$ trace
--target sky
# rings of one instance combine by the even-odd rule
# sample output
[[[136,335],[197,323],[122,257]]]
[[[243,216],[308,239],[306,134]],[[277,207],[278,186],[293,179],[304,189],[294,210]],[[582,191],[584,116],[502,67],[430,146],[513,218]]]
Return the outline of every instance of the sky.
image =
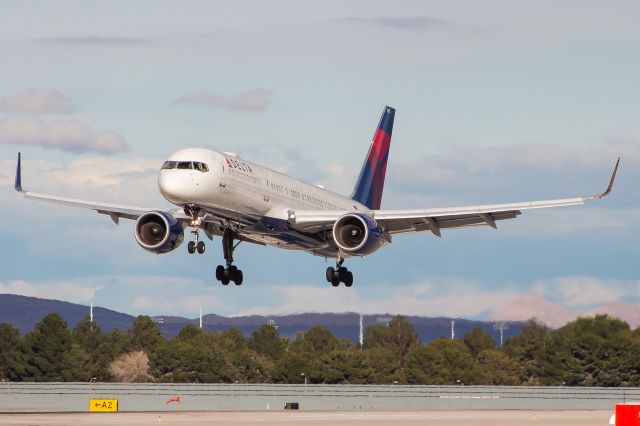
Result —
[[[351,312],[460,317],[490,320],[519,320],[535,317],[555,327],[578,316],[606,312],[621,316],[635,326],[640,324],[640,200],[640,30],[638,1],[450,1],[169,1],[3,0],[0,18],[0,253],[0,292],[89,303],[132,314],[198,316],[198,310],[222,315],[281,314],[296,312]],[[603,191],[617,157],[623,157],[612,196],[583,206],[525,212],[515,220],[499,222],[497,230],[487,227],[446,231],[440,240],[429,233],[394,237],[393,244],[369,256],[346,261],[356,280],[353,288],[333,288],[324,280],[324,269],[334,262],[304,254],[242,244],[234,256],[245,277],[242,287],[219,285],[213,274],[222,259],[221,239],[208,242],[206,254],[192,257],[184,247],[165,255],[152,255],[136,245],[130,220],[116,226],[108,217],[88,211],[25,200],[13,190],[17,151],[23,153],[23,187],[31,191],[158,208],[171,208],[157,191],[158,168],[173,151],[190,146],[211,146],[345,194],[350,194],[384,105],[397,109],[382,208],[427,208],[585,196]]]

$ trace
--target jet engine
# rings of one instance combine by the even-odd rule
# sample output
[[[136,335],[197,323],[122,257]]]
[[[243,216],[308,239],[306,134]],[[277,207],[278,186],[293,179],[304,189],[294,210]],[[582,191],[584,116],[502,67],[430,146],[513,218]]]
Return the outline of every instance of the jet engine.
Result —
[[[337,246],[342,250],[350,254],[359,256],[371,254],[385,244],[386,239],[384,234],[377,225],[376,221],[363,214],[357,213],[350,213],[342,216],[336,221],[333,227],[333,238]]]
[[[167,253],[179,247],[183,241],[184,236],[182,227],[174,217],[164,212],[156,211],[152,211],[143,214],[137,218],[135,223],[134,234],[139,245],[146,250],[156,254]]]

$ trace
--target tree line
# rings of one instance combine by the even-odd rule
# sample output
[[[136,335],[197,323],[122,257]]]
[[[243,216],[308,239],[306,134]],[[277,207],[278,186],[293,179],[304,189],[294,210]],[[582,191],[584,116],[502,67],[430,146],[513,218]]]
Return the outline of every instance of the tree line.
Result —
[[[441,338],[422,344],[413,325],[398,315],[386,325],[374,325],[366,329],[362,347],[346,339],[339,340],[326,328],[317,325],[299,334],[292,340],[281,336],[274,326],[265,323],[247,338],[239,329],[231,328],[222,332],[206,332],[193,325],[185,325],[175,338],[163,338],[156,323],[149,316],[139,316],[129,331],[102,332],[99,326],[87,317],[70,330],[60,315],[52,313],[43,318],[24,337],[11,324],[0,324],[0,381],[62,381],[225,383],[304,383],[348,384],[503,385],[632,386],[640,385],[640,328],[633,330],[623,321],[603,315],[578,319],[557,330],[550,330],[532,319],[525,324],[520,335],[507,339],[499,349],[489,334],[477,327],[458,340]]]

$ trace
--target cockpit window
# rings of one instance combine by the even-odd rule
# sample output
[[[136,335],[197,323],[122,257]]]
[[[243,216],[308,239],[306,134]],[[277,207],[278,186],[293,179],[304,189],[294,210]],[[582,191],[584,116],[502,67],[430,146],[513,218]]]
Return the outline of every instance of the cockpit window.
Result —
[[[174,161],[165,161],[162,166],[162,169],[194,169],[204,173],[209,171],[208,166],[204,163],[199,162],[181,161],[180,162]]]
[[[194,168],[204,173],[209,171],[208,167],[206,164],[199,162],[194,162]]]

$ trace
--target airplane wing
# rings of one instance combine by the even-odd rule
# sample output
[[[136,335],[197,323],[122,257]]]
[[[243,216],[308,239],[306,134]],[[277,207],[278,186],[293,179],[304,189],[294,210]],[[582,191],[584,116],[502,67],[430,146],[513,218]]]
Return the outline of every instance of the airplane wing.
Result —
[[[120,218],[132,219],[133,220],[144,213],[151,211],[162,211],[165,209],[159,208],[154,208],[133,206],[78,199],[57,196],[26,191],[22,188],[21,177],[21,154],[18,152],[18,159],[16,171],[15,186],[15,190],[23,194],[25,198],[48,202],[58,204],[76,207],[91,209],[99,213],[109,215],[113,221],[117,224]],[[178,210],[172,210],[168,212],[177,219],[182,220],[191,220],[184,212]]]
[[[621,158],[618,158],[606,190],[598,195],[582,197],[502,204],[495,204],[445,208],[402,210],[376,210],[366,213],[371,217],[385,230],[391,234],[399,234],[413,232],[429,231],[440,238],[442,229],[460,228],[470,226],[485,225],[497,228],[496,221],[516,218],[524,210],[579,205],[583,204],[587,201],[603,198],[611,192],[619,164]],[[298,228],[313,230],[325,228],[332,225],[336,220],[347,212],[325,211],[290,211],[288,221]]]

